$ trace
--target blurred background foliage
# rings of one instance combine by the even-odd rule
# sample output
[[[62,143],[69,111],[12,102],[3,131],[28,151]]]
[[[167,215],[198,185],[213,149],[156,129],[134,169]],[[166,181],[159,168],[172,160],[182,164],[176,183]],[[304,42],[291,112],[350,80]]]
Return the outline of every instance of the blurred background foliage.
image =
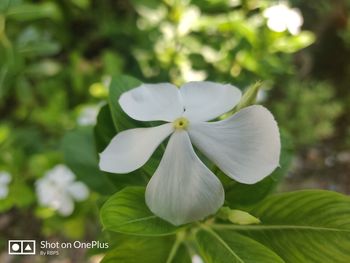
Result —
[[[6,240],[20,232],[22,237],[43,236],[53,238],[94,238],[99,230],[95,201],[101,202],[101,194],[92,189],[89,199],[78,203],[72,215],[65,217],[59,215],[52,209],[39,205],[35,191],[35,182],[56,164],[65,163],[76,173],[78,179],[90,187],[95,185],[98,179],[77,172],[64,155],[69,144],[78,161],[85,148],[73,134],[63,140],[66,133],[77,129],[83,131],[92,145],[92,127],[96,121],[97,112],[108,96],[108,84],[112,75],[127,74],[146,82],[170,82],[180,85],[186,81],[207,80],[232,83],[243,90],[257,81],[264,81],[258,96],[258,102],[266,105],[274,114],[282,130],[289,135],[290,143],[294,145],[295,157],[287,177],[280,190],[307,187],[328,188],[346,193],[350,193],[350,89],[350,20],[348,15],[350,4],[348,0],[292,1],[288,2],[246,0],[111,0],[0,0],[0,170],[10,173],[12,178],[7,197],[0,199],[0,246],[4,247]],[[279,4],[286,6],[295,12],[290,16],[280,16],[268,9]],[[94,156],[89,155],[92,161],[92,167],[96,168]],[[83,173],[90,173],[94,170],[87,169]],[[108,193],[115,191],[112,187]]]

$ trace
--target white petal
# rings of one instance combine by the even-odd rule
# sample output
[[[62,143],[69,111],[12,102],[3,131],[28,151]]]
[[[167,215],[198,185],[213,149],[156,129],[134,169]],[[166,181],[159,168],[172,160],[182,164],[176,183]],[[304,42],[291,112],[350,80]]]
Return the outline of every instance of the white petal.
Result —
[[[0,185],[0,199],[3,199],[7,197],[9,191],[8,187],[4,185]]]
[[[204,263],[202,259],[199,255],[193,255],[192,258],[192,263]]]
[[[114,173],[127,173],[136,170],[146,163],[146,162],[162,141],[169,136],[174,129],[172,123],[168,123],[152,128],[142,128],[127,130],[120,133],[115,136],[105,150],[100,155],[100,161],[99,165],[101,170]]]
[[[50,204],[50,203],[53,198],[55,192],[55,188],[52,187],[52,184],[50,180],[49,180],[45,177],[42,178],[35,182],[36,189],[36,193],[38,198],[39,203],[44,206]]]
[[[136,88],[122,94],[119,100],[119,103],[124,112],[134,119],[141,121],[153,121],[157,120],[168,121],[170,122],[181,116],[184,110],[181,101],[181,97],[176,86],[168,83],[160,83],[158,84],[143,84]]]
[[[237,88],[228,84],[224,84],[226,85],[206,81],[201,82],[190,82],[183,85],[180,90],[182,97],[185,109],[184,116],[191,120],[200,121],[207,121],[215,118],[227,112],[233,108],[239,101],[241,97],[241,91]]]
[[[243,109],[231,117],[223,121],[208,123],[195,123],[189,126],[189,132],[192,142],[227,175],[236,180],[242,183],[251,184],[258,182],[268,175],[279,165],[280,147],[280,138],[277,124],[272,115],[265,107],[255,105]]]
[[[54,183],[58,185],[64,186],[69,184],[74,181],[75,177],[74,173],[66,166],[61,164],[60,164],[58,165],[57,165],[53,168],[51,170],[47,171],[45,176]]]
[[[11,180],[11,176],[8,172],[2,171],[0,173],[0,184],[8,184]]]
[[[216,212],[224,202],[224,190],[219,180],[200,160],[195,153],[192,146],[187,132],[183,131],[176,131],[171,137],[168,144],[160,164],[147,186],[146,193],[146,202],[153,213],[175,225],[178,225],[202,219]]]
[[[57,199],[58,204],[56,210],[57,208],[58,213],[63,216],[68,216],[72,214],[74,210],[74,203],[72,199],[68,196],[63,194],[62,195],[58,201]]]
[[[68,187],[67,189],[70,195],[77,201],[82,201],[86,199],[87,199],[88,195],[89,195],[89,191],[87,187],[81,182],[75,182],[69,186]]]

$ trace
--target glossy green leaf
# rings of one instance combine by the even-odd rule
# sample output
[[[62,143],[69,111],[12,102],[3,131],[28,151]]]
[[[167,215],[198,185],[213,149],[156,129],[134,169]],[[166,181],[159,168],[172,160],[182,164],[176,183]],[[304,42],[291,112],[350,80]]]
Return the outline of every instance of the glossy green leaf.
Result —
[[[216,232],[210,229],[204,229],[197,233],[195,238],[200,250],[200,253],[205,263],[279,263],[283,263],[284,261],[272,251],[261,244],[245,236],[239,234],[233,231],[220,231]]]
[[[145,189],[142,187],[128,187],[111,196],[101,209],[100,214],[102,223],[105,229],[111,231],[129,234],[148,236],[158,236],[167,235],[175,233],[178,228],[163,220],[155,216],[148,208],[145,203]]]
[[[274,195],[266,199],[252,208],[249,212],[260,219],[262,223],[259,225],[241,226],[235,225],[215,225],[215,229],[228,230],[235,230],[254,239],[272,250],[282,258],[287,263],[305,263],[324,262],[341,263],[350,262],[350,197],[333,192],[318,190],[305,190],[301,191]]]
[[[153,263],[157,262],[172,263],[191,263],[191,259],[185,246],[176,242],[175,235],[170,237],[154,237],[150,238],[142,237],[129,237],[124,240],[120,243],[104,257],[101,263],[113,263],[117,262],[130,263]]]

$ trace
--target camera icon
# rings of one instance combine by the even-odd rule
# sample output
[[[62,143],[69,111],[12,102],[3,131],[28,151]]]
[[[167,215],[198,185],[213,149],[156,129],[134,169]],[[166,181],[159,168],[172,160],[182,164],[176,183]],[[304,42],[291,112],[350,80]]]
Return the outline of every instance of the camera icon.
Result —
[[[11,255],[35,255],[35,247],[36,243],[35,240],[9,240],[8,243],[8,254]]]

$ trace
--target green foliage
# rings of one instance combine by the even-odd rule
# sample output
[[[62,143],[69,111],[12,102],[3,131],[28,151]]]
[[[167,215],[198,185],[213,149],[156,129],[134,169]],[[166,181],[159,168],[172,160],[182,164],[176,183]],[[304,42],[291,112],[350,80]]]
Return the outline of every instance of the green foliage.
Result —
[[[33,4],[23,4],[10,6],[6,11],[6,15],[7,19],[21,21],[19,22],[32,21],[38,19],[44,18],[59,19],[61,18],[61,14],[59,9],[57,5],[55,3],[49,2],[45,2],[47,3]]]
[[[158,236],[173,234],[177,228],[169,223],[162,220],[154,215],[148,208],[145,203],[144,195],[145,191],[144,188],[132,187],[128,187],[119,192],[114,195],[105,203],[101,209],[101,220],[104,227],[107,230],[123,233],[147,236]]]
[[[83,129],[81,130],[74,131],[66,134],[62,142],[63,151],[65,156],[65,160],[67,164],[80,180],[84,182],[92,189],[103,194],[113,193],[115,189],[108,179],[104,173],[99,170],[98,165],[98,161],[97,154],[92,143],[93,139],[92,129]]]
[[[302,32],[295,37],[285,32],[279,33],[268,31],[261,12],[254,12],[253,9],[263,11],[267,4],[262,1],[247,1],[247,5],[242,7],[238,1],[236,9],[228,9],[226,1],[207,1],[203,2],[193,1],[189,4],[185,1],[167,1],[153,5],[139,1],[133,1],[136,10],[140,16],[138,20],[142,36],[152,35],[151,43],[140,41],[133,54],[138,57],[138,62],[143,74],[149,78],[170,78],[171,82],[178,84],[195,79],[216,79],[222,81],[234,82],[242,86],[249,85],[255,79],[276,79],[279,74],[291,73],[292,68],[288,66],[287,57],[275,56],[278,52],[292,53],[308,46],[314,42],[314,35],[310,32]]]
[[[148,236],[170,235],[176,233],[176,246],[184,245],[190,250],[196,248],[196,253],[200,254],[205,263],[224,262],[322,262],[326,261],[339,262],[346,262],[350,259],[350,255],[347,249],[350,243],[350,198],[337,193],[319,190],[308,190],[274,195],[254,205],[247,210],[250,214],[260,219],[260,224],[239,225],[226,221],[209,219],[201,223],[188,225],[176,229],[153,215],[148,209],[144,202],[144,190],[140,188],[126,188],[110,198],[101,210],[101,216],[104,227],[108,230],[135,235]],[[128,254],[131,262],[140,259],[139,255],[148,249],[154,251],[145,254],[145,261],[157,258],[162,262],[179,262],[175,261],[165,261],[164,258],[168,258],[170,244],[174,244],[174,235],[162,239],[156,238],[141,238],[125,240],[107,254],[103,262],[113,262],[110,260],[123,259],[127,262]]]
[[[102,263],[111,263],[115,262],[136,263],[140,262],[151,263],[156,262],[175,263],[192,263],[191,259],[184,245],[179,243],[178,240],[173,237],[152,238],[138,237],[128,237],[123,240],[112,250],[103,258]]]
[[[58,237],[76,239],[96,237],[100,229],[96,214],[97,206],[107,199],[101,210],[101,220],[106,231],[111,231],[111,240],[115,241],[121,232],[126,234],[107,251],[103,262],[191,262],[190,257],[198,252],[206,262],[349,262],[349,198],[333,193],[313,191],[291,193],[266,198],[288,171],[294,148],[315,143],[334,136],[336,119],[346,112],[348,97],[340,98],[330,85],[315,81],[303,81],[298,76],[298,69],[293,65],[294,53],[313,44],[315,35],[307,30],[292,36],[288,31],[274,32],[268,28],[263,12],[270,5],[270,1],[182,0],[147,1],[135,0],[126,1],[56,0],[45,1],[17,0],[0,0],[0,169],[10,172],[13,178],[9,186],[9,195],[0,201],[0,210],[5,216],[32,217],[40,222],[33,236]],[[215,215],[204,221],[177,228],[153,215],[144,203],[144,187],[156,169],[165,149],[163,144],[142,168],[130,174],[111,174],[99,171],[98,156],[118,133],[130,128],[149,127],[158,124],[134,121],[121,110],[118,100],[122,93],[143,83],[168,81],[180,85],[187,81],[204,79],[234,84],[243,89],[260,79],[264,81],[260,91],[269,91],[265,102],[272,109],[281,129],[282,144],[281,167],[261,182],[254,185],[245,185],[234,182],[214,170],[223,182],[226,193],[226,205],[243,210],[260,219],[262,223],[257,225],[236,225]],[[67,218],[59,217],[53,209],[39,206],[35,193],[36,181],[55,165],[65,162],[81,182],[89,186],[92,196],[84,203],[77,205],[74,214]],[[96,123],[83,124],[79,122],[80,111],[89,105],[100,109]],[[239,107],[253,103],[258,92],[257,85],[247,93]],[[24,230],[19,228],[5,233],[2,238],[12,237]],[[349,38],[345,32],[342,37]]]
[[[253,263],[257,262],[268,263],[284,263],[284,261],[276,254],[261,244],[251,239],[229,230],[219,231],[216,232],[210,229],[204,229],[196,233],[195,240],[199,247],[201,256],[203,257],[205,263],[214,263],[218,262],[223,263]]]
[[[310,82],[298,83],[293,81],[282,90],[280,91],[284,94],[283,99],[275,101],[272,106],[272,110],[278,120],[280,120],[280,126],[286,129],[293,135],[293,139],[298,146],[315,143],[317,141],[328,138],[334,134],[334,125],[335,121],[342,111],[342,104],[334,98],[335,94],[331,86],[326,83],[308,83]]]
[[[350,198],[337,193],[318,190],[305,190],[303,191],[281,194],[269,197],[264,201],[252,208],[249,212],[261,219],[263,225],[245,229],[239,232],[248,236],[254,239],[273,250],[286,262],[346,262],[350,260],[350,255],[348,248],[350,245],[350,223],[349,218],[350,208],[349,204]]]
[[[104,105],[101,109],[97,117],[97,124],[94,128],[94,133],[95,141],[97,149],[98,152],[102,152],[107,146],[113,137],[115,136],[117,132],[114,125],[113,126],[113,121],[111,113],[109,107],[109,105]]]

